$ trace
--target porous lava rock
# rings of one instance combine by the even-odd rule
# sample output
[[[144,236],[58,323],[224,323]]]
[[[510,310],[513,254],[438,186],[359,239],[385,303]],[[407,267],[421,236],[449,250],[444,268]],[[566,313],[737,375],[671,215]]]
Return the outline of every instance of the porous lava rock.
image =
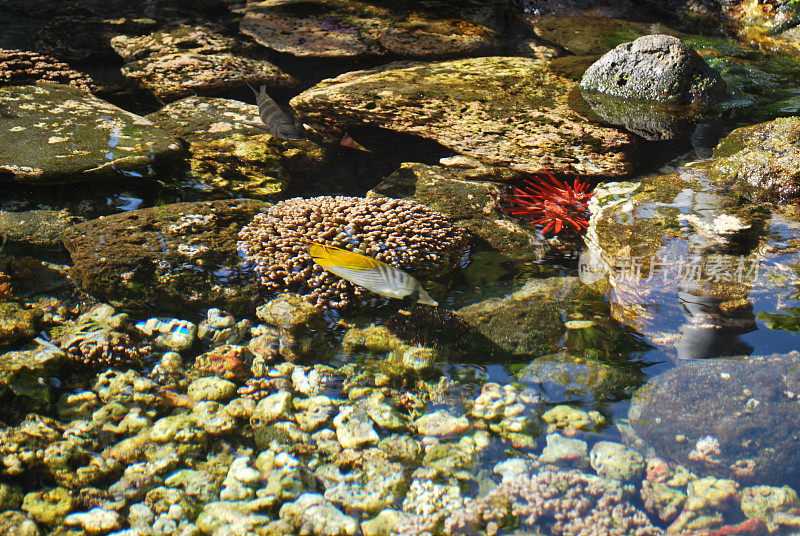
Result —
[[[712,474],[722,478],[734,479],[743,484],[757,483],[796,486],[800,483],[800,425],[796,417],[800,404],[800,377],[797,372],[800,365],[800,353],[794,352],[788,354],[740,358],[699,360],[685,363],[650,379],[633,397],[629,413],[630,421],[637,433],[662,456],[686,466],[700,474]]]
[[[569,106],[569,92],[575,88],[575,82],[554,73],[546,61],[515,57],[485,57],[440,62],[418,63],[396,63],[374,69],[347,73],[322,82],[292,99],[291,104],[305,122],[336,128],[365,124],[428,138],[459,153],[473,157],[487,165],[505,166],[520,172],[535,173],[545,168],[553,172],[613,177],[624,176],[632,171],[633,135],[588,122]]]
[[[676,104],[706,104],[719,99],[725,95],[725,82],[694,50],[675,37],[662,34],[642,36],[632,42],[619,45],[604,55],[587,69],[581,80],[580,86],[582,90],[604,93],[626,99],[648,100]]]
[[[71,275],[81,288],[98,298],[130,310],[140,310],[155,306],[170,311],[218,307],[235,314],[249,312],[255,308],[258,286],[247,265],[237,253],[236,243],[239,230],[267,205],[258,201],[242,199],[172,204],[137,210],[91,220],[68,228],[64,233],[64,243],[72,258]]]

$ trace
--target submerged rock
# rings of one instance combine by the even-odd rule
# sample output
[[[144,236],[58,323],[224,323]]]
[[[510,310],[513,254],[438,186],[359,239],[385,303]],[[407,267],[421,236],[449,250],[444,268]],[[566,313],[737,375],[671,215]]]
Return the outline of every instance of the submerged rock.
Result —
[[[554,172],[612,176],[626,175],[632,171],[633,137],[620,131],[587,122],[569,107],[568,95],[576,83],[552,72],[545,61],[507,57],[489,57],[435,63],[393,64],[375,69],[347,73],[323,82],[292,99],[291,103],[305,121],[335,127],[367,124],[431,139],[462,154],[474,157],[485,164],[506,166],[516,171],[534,173],[545,167]]]
[[[504,350],[516,355],[534,356],[547,354],[564,331],[563,310],[577,307],[595,295],[595,291],[583,286],[578,278],[568,277],[554,277],[552,278],[531,280],[520,290],[502,298],[493,298],[459,309],[455,313],[492,342]]]
[[[271,89],[293,89],[298,83],[296,79],[268,61],[244,55],[236,40],[217,33],[213,28],[202,26],[180,25],[144,36],[118,36],[112,40],[112,46],[127,61],[122,68],[123,75],[134,80],[141,86],[152,91],[159,98],[172,100],[194,94],[219,92],[246,86],[266,84]]]
[[[237,254],[236,243],[239,229],[266,205],[250,199],[208,202],[181,203],[132,211],[89,221],[69,228],[64,234],[64,242],[73,260],[72,275],[81,288],[101,299],[122,304],[124,308],[141,309],[157,305],[163,311],[175,311],[182,307],[201,308],[216,306],[236,314],[253,309],[253,297],[258,295],[258,285],[249,276],[249,268]]]
[[[800,390],[800,379],[795,372],[800,362],[800,354],[795,353],[743,359],[717,359],[686,363],[653,378],[633,397],[629,418],[637,433],[661,455],[703,474],[711,474],[745,483],[787,484],[795,486],[800,482],[800,450],[798,446],[800,431],[795,418]]]
[[[4,252],[24,251],[29,254],[33,251],[42,251],[46,252],[63,251],[61,236],[66,228],[82,221],[82,218],[71,215],[67,210],[32,210],[20,212],[0,211],[0,234],[6,239]]]
[[[621,44],[603,56],[584,73],[580,85],[583,90],[600,92],[628,99],[648,100],[678,104],[705,104],[725,96],[725,83],[717,72],[710,68],[698,54],[679,39],[668,35],[656,34],[641,37],[630,43]]]
[[[0,87],[0,99],[3,103],[3,113],[0,120],[0,177],[17,182],[41,184],[78,182],[101,177],[140,177],[154,175],[154,166],[176,157],[182,149],[178,140],[143,118],[114,106],[80,90],[66,86],[48,84],[36,86],[16,86]]]
[[[42,81],[69,85],[89,92],[93,86],[93,81],[88,75],[75,71],[68,65],[48,56],[29,51],[0,49],[0,85],[30,83]]]

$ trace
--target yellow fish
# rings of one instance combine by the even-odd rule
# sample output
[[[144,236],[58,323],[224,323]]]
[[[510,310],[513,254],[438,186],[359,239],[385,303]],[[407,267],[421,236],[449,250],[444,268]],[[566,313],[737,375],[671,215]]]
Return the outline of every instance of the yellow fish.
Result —
[[[309,246],[309,252],[314,261],[320,265],[326,270],[382,296],[401,299],[409,296],[426,305],[438,306],[437,302],[431,298],[418,281],[406,272],[370,257],[355,253],[344,249],[314,243]]]

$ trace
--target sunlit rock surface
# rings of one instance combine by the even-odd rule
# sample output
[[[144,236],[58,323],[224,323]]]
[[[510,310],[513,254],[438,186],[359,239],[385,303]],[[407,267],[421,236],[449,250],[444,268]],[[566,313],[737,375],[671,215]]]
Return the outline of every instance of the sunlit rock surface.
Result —
[[[471,156],[486,164],[508,166],[513,170],[533,173],[545,168],[554,172],[619,177],[633,172],[632,151],[635,142],[630,134],[587,122],[571,109],[568,95],[576,83],[552,72],[545,61],[510,57],[488,57],[432,63],[392,64],[376,69],[346,73],[323,82],[292,99],[291,103],[305,121],[334,127],[367,124],[431,139],[462,154]]]

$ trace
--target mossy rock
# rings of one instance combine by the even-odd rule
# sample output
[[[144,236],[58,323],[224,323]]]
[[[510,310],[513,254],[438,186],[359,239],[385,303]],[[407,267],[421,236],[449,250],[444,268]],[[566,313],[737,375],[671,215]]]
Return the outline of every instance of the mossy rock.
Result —
[[[183,150],[178,140],[146,119],[123,110],[76,88],[52,84],[0,87],[0,100],[3,112],[0,116],[0,179],[33,184],[69,183],[109,177],[141,177],[154,175],[156,167],[178,157]]]
[[[179,203],[137,210],[88,221],[68,228],[64,233],[64,243],[73,260],[72,276],[80,287],[96,297],[126,309],[146,309],[156,306],[171,311],[217,307],[233,313],[251,312],[255,305],[254,297],[259,295],[257,279],[251,276],[251,268],[237,253],[238,231],[267,205],[263,202],[244,199],[207,202]]]

